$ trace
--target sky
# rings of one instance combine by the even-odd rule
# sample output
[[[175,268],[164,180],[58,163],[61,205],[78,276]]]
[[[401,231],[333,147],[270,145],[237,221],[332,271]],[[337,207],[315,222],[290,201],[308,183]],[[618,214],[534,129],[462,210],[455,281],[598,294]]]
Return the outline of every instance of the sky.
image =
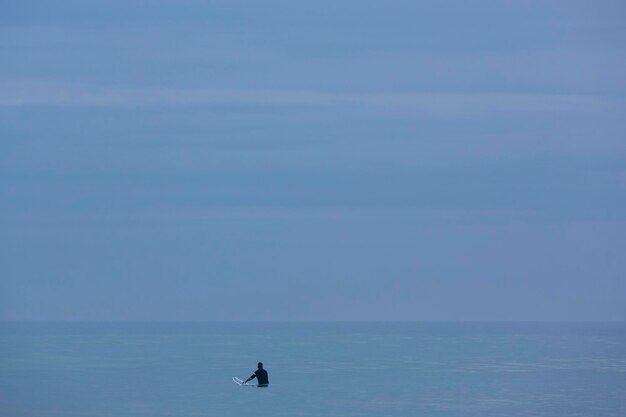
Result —
[[[626,321],[626,3],[619,1],[440,1],[348,1],[27,0],[0,5],[0,320],[417,321]]]

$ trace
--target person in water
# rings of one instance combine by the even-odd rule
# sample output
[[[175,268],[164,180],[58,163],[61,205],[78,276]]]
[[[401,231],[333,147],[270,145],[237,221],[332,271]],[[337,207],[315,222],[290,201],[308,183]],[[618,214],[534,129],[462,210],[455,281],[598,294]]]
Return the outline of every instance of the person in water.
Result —
[[[258,368],[253,374],[244,381],[244,384],[256,378],[257,378],[259,388],[260,387],[267,387],[269,384],[268,374],[267,371],[263,368],[263,364],[264,363],[260,362],[257,364]]]

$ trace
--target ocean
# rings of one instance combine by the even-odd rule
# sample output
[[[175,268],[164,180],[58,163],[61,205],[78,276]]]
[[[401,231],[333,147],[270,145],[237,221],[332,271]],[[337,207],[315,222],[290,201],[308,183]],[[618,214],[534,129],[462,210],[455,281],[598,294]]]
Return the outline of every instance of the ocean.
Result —
[[[626,417],[626,324],[454,323],[196,323],[188,322],[138,323],[114,322],[4,322],[0,324],[0,415],[4,417],[32,417],[239,416],[328,416],[521,417]],[[241,387],[232,382],[232,377],[247,378],[256,368],[257,361],[264,362],[270,378],[270,388]]]

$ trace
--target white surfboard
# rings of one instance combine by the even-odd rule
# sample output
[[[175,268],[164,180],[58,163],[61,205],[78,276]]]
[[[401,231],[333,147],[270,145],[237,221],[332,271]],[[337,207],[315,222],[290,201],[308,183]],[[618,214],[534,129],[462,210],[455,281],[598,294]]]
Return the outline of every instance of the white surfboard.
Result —
[[[251,385],[245,384],[244,381],[236,377],[233,377],[232,380],[237,384],[241,386],[257,386],[253,384]]]

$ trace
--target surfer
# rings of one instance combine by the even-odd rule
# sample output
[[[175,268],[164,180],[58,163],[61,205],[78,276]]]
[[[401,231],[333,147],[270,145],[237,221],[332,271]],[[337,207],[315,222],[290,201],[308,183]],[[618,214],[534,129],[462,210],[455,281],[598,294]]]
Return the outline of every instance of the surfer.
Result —
[[[263,364],[264,363],[260,362],[257,364],[258,368],[254,373],[243,382],[244,384],[256,378],[257,378],[259,388],[260,387],[267,387],[269,384],[268,374],[267,371],[263,368]]]

